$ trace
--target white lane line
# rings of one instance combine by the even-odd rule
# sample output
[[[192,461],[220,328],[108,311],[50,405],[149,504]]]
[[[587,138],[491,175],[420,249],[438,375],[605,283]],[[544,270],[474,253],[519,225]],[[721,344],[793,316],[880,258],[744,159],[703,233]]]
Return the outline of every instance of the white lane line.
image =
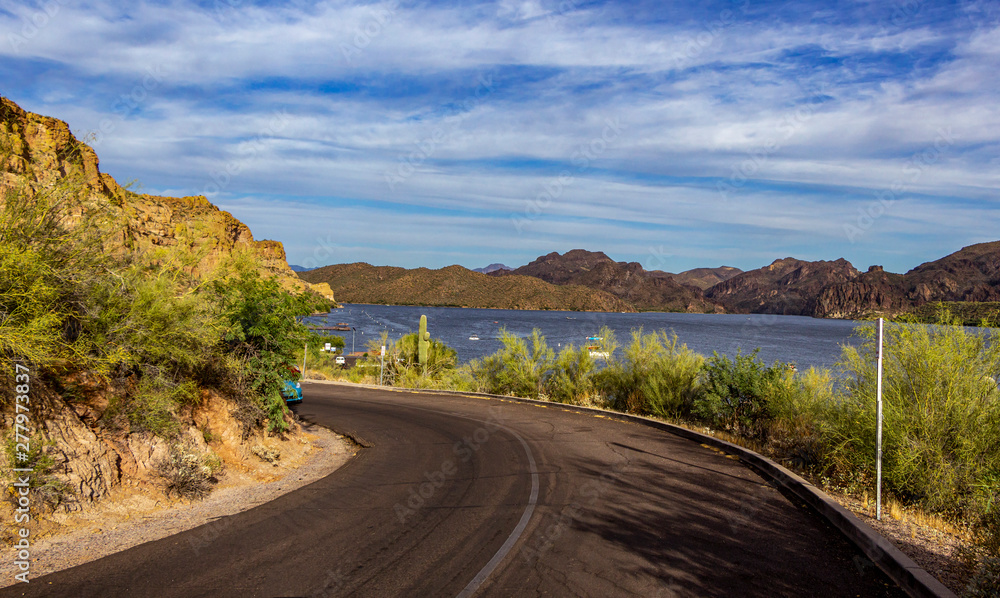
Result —
[[[504,430],[516,438],[521,444],[527,456],[532,485],[528,503],[517,525],[497,552],[457,596],[457,598],[467,598],[473,595],[508,554],[519,539],[531,518],[536,507],[539,490],[539,477],[534,457],[528,444],[518,433],[507,427],[495,422],[491,422],[449,411],[411,405],[404,405],[405,408],[435,413],[473,421],[486,425],[491,425]],[[383,405],[399,406],[399,404],[379,401],[373,401]]]
[[[492,558],[457,596],[457,598],[467,598],[473,595],[508,554],[521,536],[529,521],[536,506],[539,489],[539,478],[534,457],[527,443],[519,434],[504,426],[499,426],[519,440],[523,447],[528,459],[532,483],[532,487],[527,506],[519,522],[505,542]]]

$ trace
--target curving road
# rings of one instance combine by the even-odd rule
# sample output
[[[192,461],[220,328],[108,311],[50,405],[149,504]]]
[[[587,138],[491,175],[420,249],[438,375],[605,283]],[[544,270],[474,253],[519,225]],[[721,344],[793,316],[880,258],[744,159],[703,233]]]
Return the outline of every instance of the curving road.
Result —
[[[732,457],[652,428],[559,408],[480,398],[431,395],[323,384],[304,384],[305,400],[297,409],[302,418],[353,436],[365,449],[332,475],[262,506],[170,537],[0,591],[0,596],[207,596],[276,597],[313,596],[746,596],[899,596],[903,594],[831,527]]]

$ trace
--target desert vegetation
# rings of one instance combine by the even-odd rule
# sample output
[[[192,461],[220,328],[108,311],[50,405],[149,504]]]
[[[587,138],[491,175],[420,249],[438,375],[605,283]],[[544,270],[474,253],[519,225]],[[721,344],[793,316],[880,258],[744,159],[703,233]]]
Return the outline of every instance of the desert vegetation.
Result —
[[[210,389],[231,403],[233,415],[244,427],[244,435],[262,428],[277,435],[288,429],[290,418],[279,390],[296,349],[312,335],[295,317],[330,305],[316,294],[293,294],[284,290],[276,279],[264,275],[255,254],[235,252],[205,272],[203,254],[194,246],[174,246],[168,251],[130,251],[128,243],[108,232],[118,230],[110,223],[115,207],[89,193],[81,171],[70,170],[60,178],[40,175],[37,180],[8,181],[0,190],[0,377],[12,377],[16,364],[31,365],[33,408],[39,429],[49,412],[77,404],[100,405],[91,426],[109,435],[149,434],[173,446],[180,442],[181,412],[199,404]],[[158,467],[169,491],[185,496],[200,496],[201,468],[212,455],[201,455],[195,468],[188,448],[180,458],[177,447]],[[22,467],[33,466],[51,504],[70,489],[51,476],[53,438],[39,438]],[[3,411],[13,410],[13,395],[3,394]],[[7,450],[4,470],[13,467],[13,451]],[[46,404],[42,397],[57,397]]]

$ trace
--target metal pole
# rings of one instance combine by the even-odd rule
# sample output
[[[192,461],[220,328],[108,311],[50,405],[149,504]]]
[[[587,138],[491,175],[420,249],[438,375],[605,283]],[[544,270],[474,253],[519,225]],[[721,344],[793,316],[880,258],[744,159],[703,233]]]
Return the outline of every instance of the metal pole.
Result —
[[[355,336],[355,330],[356,330],[353,326],[352,328],[352,353],[356,352],[355,351],[355,344],[354,340]]]
[[[878,318],[878,346],[877,369],[877,411],[876,416],[877,420],[876,455],[877,459],[876,468],[877,485],[876,494],[876,516],[877,520],[881,520],[881,487],[882,465],[882,426],[883,422],[882,385],[883,351],[883,318]]]
[[[307,344],[305,344],[304,347],[304,354],[302,372],[302,378],[306,380],[306,371],[307,349]]]

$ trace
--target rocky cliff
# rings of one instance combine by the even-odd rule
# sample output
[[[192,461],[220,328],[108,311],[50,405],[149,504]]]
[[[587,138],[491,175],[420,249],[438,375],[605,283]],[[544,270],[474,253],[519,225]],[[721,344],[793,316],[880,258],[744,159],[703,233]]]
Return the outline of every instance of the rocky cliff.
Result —
[[[134,193],[121,187],[111,176],[100,172],[98,157],[91,147],[75,138],[64,121],[27,112],[5,98],[0,98],[0,203],[16,198],[48,199],[65,228],[81,231],[85,213],[101,213],[99,236],[105,252],[121,254],[144,254],[151,263],[178,262],[195,275],[207,272],[222,259],[237,252],[250,252],[265,274],[275,274],[288,288],[307,288],[288,267],[281,243],[255,240],[249,228],[202,197],[164,197]],[[139,384],[134,372],[99,379],[67,362],[31,374],[32,431],[40,436],[31,442],[45,446],[44,453],[52,459],[53,488],[66,486],[68,491],[51,492],[60,507],[74,508],[83,502],[100,499],[122,486],[140,486],[150,491],[157,484],[155,467],[170,447],[182,443],[198,454],[214,451],[225,462],[227,454],[234,455],[231,464],[246,458],[243,424],[234,420],[234,396],[223,396],[218,389],[199,388],[197,404],[187,404],[178,415],[179,431],[169,440],[144,431],[108,424],[119,414],[123,399]],[[0,406],[5,429],[12,430],[15,413],[12,394],[5,394]],[[122,327],[146,324],[117,314]],[[37,490],[36,498],[46,505],[48,489]],[[266,442],[258,428],[250,440]],[[12,372],[0,374],[6,381]]]
[[[530,276],[555,285],[579,285],[606,292],[619,298],[640,311],[718,312],[723,310],[718,305],[706,299],[699,288],[684,285],[665,275],[658,276],[645,270],[637,263],[616,262],[603,253],[576,249],[561,255],[555,252],[542,256],[526,265],[511,271],[508,275]]]
[[[904,279],[902,275],[885,272],[881,266],[871,266],[868,271],[849,281],[834,283],[826,286],[819,292],[812,315],[818,317],[854,319],[892,315],[905,311],[910,305],[903,289]]]
[[[922,264],[903,275],[887,273],[875,265],[867,272],[850,281],[834,284],[822,289],[817,299],[815,315],[819,317],[852,318],[875,316],[890,316],[914,310],[929,303],[944,302],[994,302],[1000,300],[1000,242],[990,242],[969,246],[938,260]]]
[[[987,302],[1000,300],[1000,241],[996,241],[968,246],[939,260],[925,263],[911,270],[904,275],[904,283],[907,297],[915,306],[934,301],[970,301]]]
[[[706,297],[722,304],[727,310],[737,313],[762,313],[792,315],[815,315],[818,297],[821,291],[828,286],[854,280],[860,274],[851,264],[842,258],[834,261],[805,261],[792,258],[778,259],[768,266],[756,270],[745,272],[712,287],[706,293]]]
[[[219,260],[235,251],[246,250],[257,256],[266,273],[276,275],[286,287],[300,289],[305,288],[288,266],[282,244],[275,241],[256,241],[248,227],[228,213],[219,209],[202,196],[176,198],[134,193],[122,187],[109,175],[100,172],[98,157],[92,148],[75,137],[65,122],[25,111],[9,99],[0,97],[0,152],[2,171],[0,189],[15,189],[18,193],[34,194],[60,188],[67,200],[64,207],[70,219],[85,209],[106,209],[113,230],[105,231],[109,251],[136,251],[165,256],[183,251],[193,256],[191,268],[195,273],[212,268]],[[328,296],[329,288],[316,289]]]

